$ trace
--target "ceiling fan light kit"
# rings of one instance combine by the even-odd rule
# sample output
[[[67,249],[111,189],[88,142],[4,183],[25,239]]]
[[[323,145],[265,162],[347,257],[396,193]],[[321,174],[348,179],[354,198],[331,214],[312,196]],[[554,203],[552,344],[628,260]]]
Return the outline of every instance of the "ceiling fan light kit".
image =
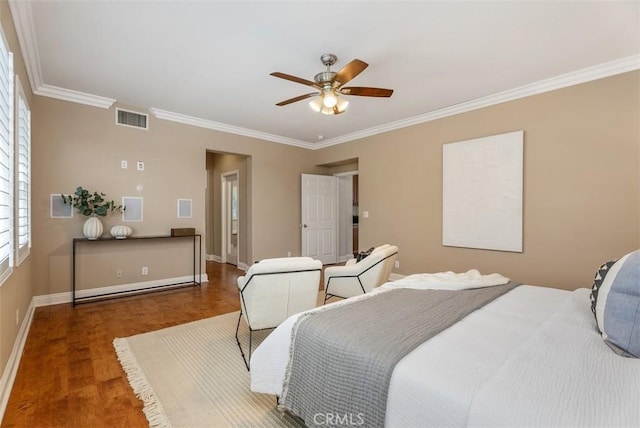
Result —
[[[276,106],[284,106],[307,98],[314,97],[309,103],[310,107],[315,111],[328,115],[335,115],[345,112],[349,103],[341,95],[380,97],[389,97],[393,94],[393,90],[389,89],[365,87],[343,87],[343,85],[350,81],[367,68],[369,64],[357,59],[350,62],[337,73],[329,69],[338,60],[335,54],[325,54],[320,57],[327,70],[316,74],[313,82],[302,78],[278,72],[270,73],[273,76],[316,88],[318,92],[309,93],[279,102]]]
[[[310,107],[315,111],[327,115],[332,115],[341,113],[345,112],[349,102],[344,99],[340,97],[336,97],[336,102],[331,108],[325,104],[326,99],[323,95],[319,95],[309,102]],[[336,109],[337,113],[333,110]]]

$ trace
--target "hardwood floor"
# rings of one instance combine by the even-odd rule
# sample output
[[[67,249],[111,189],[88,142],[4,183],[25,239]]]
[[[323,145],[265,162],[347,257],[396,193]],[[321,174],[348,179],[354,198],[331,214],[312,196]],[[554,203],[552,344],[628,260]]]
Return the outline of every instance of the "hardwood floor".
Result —
[[[142,412],[142,402],[136,398],[116,357],[112,342],[115,337],[125,337],[239,310],[239,300],[235,279],[244,272],[230,265],[207,262],[208,285],[79,305],[74,308],[69,304],[50,306],[36,309],[18,371],[1,426],[6,427],[145,427],[149,424]]]

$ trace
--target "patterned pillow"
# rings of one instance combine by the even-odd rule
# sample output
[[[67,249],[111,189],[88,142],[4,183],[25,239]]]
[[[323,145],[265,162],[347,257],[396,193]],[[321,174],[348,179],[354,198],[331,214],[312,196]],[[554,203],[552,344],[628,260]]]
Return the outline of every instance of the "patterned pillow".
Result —
[[[595,314],[598,327],[606,343],[615,351],[623,356],[640,358],[640,249],[624,256],[608,268],[606,274],[598,288],[595,306]]]
[[[360,252],[358,254],[356,260],[356,262],[359,262],[368,256],[373,252],[374,248],[375,247],[372,247],[366,251]]]
[[[591,302],[591,309],[595,317],[596,309],[595,311],[596,306],[597,298],[599,290],[609,270],[614,264],[617,261],[613,260],[615,261],[610,261],[600,266],[596,272],[590,298]]]

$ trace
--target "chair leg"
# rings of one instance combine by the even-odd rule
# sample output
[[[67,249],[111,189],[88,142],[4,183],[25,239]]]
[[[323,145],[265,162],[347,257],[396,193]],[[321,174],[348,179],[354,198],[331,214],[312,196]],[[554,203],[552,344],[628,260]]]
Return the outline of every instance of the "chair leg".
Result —
[[[242,311],[240,311],[240,313],[235,334],[236,340],[246,367],[249,372],[250,370],[249,363],[242,349],[242,347],[240,343],[238,335],[240,322],[242,317]],[[249,328],[249,362],[251,357],[252,335],[252,331],[250,327]]]

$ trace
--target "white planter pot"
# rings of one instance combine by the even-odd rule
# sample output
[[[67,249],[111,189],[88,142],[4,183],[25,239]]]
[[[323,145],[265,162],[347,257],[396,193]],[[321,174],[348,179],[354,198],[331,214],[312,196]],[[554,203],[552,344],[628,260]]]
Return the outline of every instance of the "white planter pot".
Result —
[[[97,216],[90,216],[85,222],[83,226],[83,233],[86,238],[90,240],[95,240],[101,236],[103,232],[103,226],[100,220]]]
[[[115,226],[110,229],[110,234],[116,239],[125,239],[132,234],[132,230],[130,226],[118,225],[120,226]]]

